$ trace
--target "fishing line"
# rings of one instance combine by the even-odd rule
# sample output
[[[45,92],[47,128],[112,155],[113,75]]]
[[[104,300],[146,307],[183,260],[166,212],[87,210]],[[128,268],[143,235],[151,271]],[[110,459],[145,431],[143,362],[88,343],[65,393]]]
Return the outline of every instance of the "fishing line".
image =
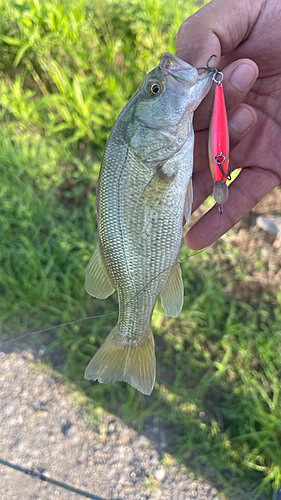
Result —
[[[0,458],[0,464],[23,473],[32,477],[40,480],[57,486],[69,491],[73,492],[86,498],[89,498],[93,500],[107,500],[96,495],[90,493],[57,480],[51,478],[45,475],[39,471],[35,469],[24,468],[20,466],[7,461]]]
[[[2,344],[13,342],[22,339],[26,337],[31,336],[42,333],[45,333],[52,330],[79,323],[87,320],[103,318],[111,316],[116,314],[120,311],[118,310],[108,313],[101,315],[88,316],[80,319],[49,327],[44,329],[26,333],[22,335],[18,336],[14,339],[11,339],[6,341],[2,341]],[[178,263],[178,262],[168,267],[161,271],[156,275],[148,282],[125,304],[124,309],[141,293],[149,286],[149,284],[162,274],[176,266]],[[183,262],[206,251],[209,247],[210,248],[217,239],[219,233],[222,213],[220,209],[219,216],[219,221],[217,231],[215,236],[212,242],[206,247],[193,254],[187,256],[179,262]]]

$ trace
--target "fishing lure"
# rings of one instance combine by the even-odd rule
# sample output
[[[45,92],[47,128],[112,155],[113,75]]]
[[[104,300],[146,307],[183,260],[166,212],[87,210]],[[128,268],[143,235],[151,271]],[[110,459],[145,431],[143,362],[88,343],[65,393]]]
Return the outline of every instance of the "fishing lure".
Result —
[[[209,133],[209,141],[208,146],[210,170],[214,184],[213,195],[221,214],[223,210],[223,204],[227,202],[228,198],[228,187],[225,180],[231,180],[231,169],[229,161],[229,138],[227,116],[222,82],[223,80],[223,75],[220,71],[208,68],[214,72],[213,80],[216,85],[214,101]]]

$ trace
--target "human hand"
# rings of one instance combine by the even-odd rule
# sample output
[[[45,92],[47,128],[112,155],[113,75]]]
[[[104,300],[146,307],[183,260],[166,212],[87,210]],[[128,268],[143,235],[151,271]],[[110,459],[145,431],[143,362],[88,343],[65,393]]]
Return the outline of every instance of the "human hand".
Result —
[[[230,144],[230,161],[232,169],[242,168],[241,172],[229,188],[229,200],[224,206],[218,237],[227,231],[243,217],[270,191],[281,182],[281,40],[281,0],[213,0],[184,22],[179,30],[176,41],[176,55],[196,67],[206,66],[206,62],[212,54],[217,54],[217,58],[212,60],[211,65],[223,71],[224,77],[223,85],[229,122]],[[213,98],[210,93],[195,113],[194,121],[195,137],[195,155],[193,181],[194,193],[193,211],[212,193],[213,183],[209,169],[207,145]],[[196,250],[209,245],[215,237],[218,217],[218,209],[214,207],[191,228],[185,239],[187,246]]]

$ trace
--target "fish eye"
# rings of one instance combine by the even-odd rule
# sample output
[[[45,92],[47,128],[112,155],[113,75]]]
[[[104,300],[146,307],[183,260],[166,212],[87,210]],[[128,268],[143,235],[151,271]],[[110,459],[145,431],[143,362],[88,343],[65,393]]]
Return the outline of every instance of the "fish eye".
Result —
[[[147,92],[148,90],[149,95],[154,97],[157,96],[161,94],[163,90],[163,85],[159,82],[157,81],[153,81],[149,83],[147,87]]]

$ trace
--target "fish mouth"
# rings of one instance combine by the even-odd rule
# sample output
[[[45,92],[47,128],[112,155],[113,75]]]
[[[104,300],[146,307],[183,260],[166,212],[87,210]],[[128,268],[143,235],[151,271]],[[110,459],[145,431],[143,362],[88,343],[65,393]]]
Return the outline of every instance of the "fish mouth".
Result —
[[[199,75],[198,70],[186,62],[180,59],[174,55],[170,53],[166,53],[162,58],[159,65],[165,75],[169,75],[181,83],[192,85],[196,83],[200,80],[204,80],[212,74],[207,70]]]

